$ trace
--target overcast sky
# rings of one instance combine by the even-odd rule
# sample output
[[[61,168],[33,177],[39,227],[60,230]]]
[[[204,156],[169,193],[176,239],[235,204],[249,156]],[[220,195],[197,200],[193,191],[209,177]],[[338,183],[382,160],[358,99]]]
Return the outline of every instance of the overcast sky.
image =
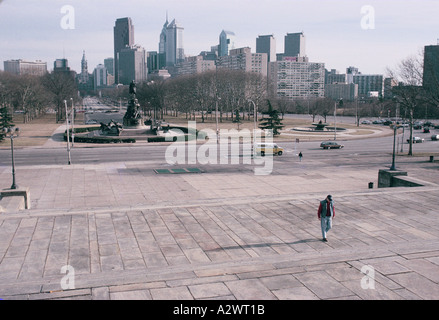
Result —
[[[149,51],[158,51],[159,36],[168,12],[169,21],[175,19],[184,29],[184,47],[186,55],[196,55],[218,43],[219,35],[223,29],[233,31],[236,35],[236,47],[251,47],[252,52],[256,52],[256,39],[258,35],[273,34],[276,38],[278,54],[284,51],[284,37],[287,33],[304,32],[306,39],[306,52],[311,62],[324,62],[327,69],[336,69],[343,74],[348,66],[358,67],[363,74],[385,74],[386,67],[393,67],[399,61],[411,55],[418,54],[425,45],[437,44],[439,36],[439,0],[234,0],[15,0],[0,0],[0,69],[3,69],[3,61],[11,59],[42,60],[47,62],[50,71],[53,67],[53,61],[64,56],[69,60],[69,66],[78,73],[83,50],[85,50],[90,74],[105,58],[113,56],[113,26],[117,18],[131,17],[135,28],[135,42]],[[66,16],[73,13],[60,10],[68,4],[74,9],[74,26],[71,20],[67,21]],[[67,25],[75,29],[66,29]]]

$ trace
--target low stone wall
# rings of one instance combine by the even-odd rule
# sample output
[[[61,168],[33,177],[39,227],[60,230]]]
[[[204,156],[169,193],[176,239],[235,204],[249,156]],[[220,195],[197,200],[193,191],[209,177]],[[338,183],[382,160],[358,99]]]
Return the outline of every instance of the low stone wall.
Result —
[[[379,170],[378,179],[378,188],[383,188],[394,187],[394,181],[396,177],[403,176],[407,176],[407,172],[401,171],[389,170],[385,170],[381,169],[383,170]]]
[[[407,172],[403,171],[389,170],[379,170],[378,181],[378,188],[399,187],[417,187],[431,185],[435,185],[428,182],[422,181],[418,179],[407,176]]]

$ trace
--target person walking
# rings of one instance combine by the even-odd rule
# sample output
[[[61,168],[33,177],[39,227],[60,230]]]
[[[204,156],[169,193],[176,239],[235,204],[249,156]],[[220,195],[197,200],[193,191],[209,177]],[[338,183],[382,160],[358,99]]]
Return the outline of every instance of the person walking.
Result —
[[[299,160],[301,163],[303,155],[301,151],[298,156],[299,156]]]
[[[321,222],[322,240],[322,241],[327,242],[327,233],[332,227],[332,220],[335,216],[334,206],[333,202],[332,197],[331,195],[328,195],[325,200],[321,201],[319,206],[318,213],[318,217]]]

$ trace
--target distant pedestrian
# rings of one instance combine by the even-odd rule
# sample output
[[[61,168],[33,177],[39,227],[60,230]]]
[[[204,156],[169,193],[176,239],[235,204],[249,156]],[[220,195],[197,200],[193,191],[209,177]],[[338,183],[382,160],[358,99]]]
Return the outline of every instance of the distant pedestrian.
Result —
[[[301,163],[303,155],[301,151],[298,156],[299,156],[299,160]]]
[[[331,195],[328,195],[325,200],[321,201],[319,206],[318,213],[318,217],[321,222],[321,226],[322,236],[323,237],[322,241],[327,242],[327,233],[332,227],[332,220],[335,216],[334,206],[333,202],[332,197]]]

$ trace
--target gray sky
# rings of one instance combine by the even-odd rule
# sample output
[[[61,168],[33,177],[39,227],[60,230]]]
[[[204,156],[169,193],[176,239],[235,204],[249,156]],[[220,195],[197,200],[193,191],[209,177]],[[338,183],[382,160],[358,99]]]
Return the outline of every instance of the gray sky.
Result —
[[[336,69],[343,74],[348,66],[358,67],[364,74],[385,73],[386,67],[393,67],[399,61],[420,51],[426,45],[436,44],[439,37],[439,0],[242,0],[24,0],[0,0],[0,69],[3,69],[3,61],[11,59],[38,60],[47,61],[49,70],[53,68],[53,61],[64,56],[69,60],[69,66],[76,71],[80,71],[80,61],[84,49],[88,60],[89,73],[106,58],[113,56],[113,26],[117,18],[131,17],[135,28],[135,42],[149,51],[157,51],[160,33],[168,12],[170,22],[174,17],[184,29],[184,47],[186,55],[195,55],[217,44],[219,35],[223,29],[233,31],[236,35],[237,47],[249,46],[255,53],[257,35],[272,34],[276,37],[278,54],[284,51],[284,37],[287,33],[304,32],[306,37],[306,52],[311,62],[324,62],[327,69]],[[62,27],[63,20],[65,27],[67,13],[60,11],[66,4],[74,8],[74,29],[66,29]],[[372,11],[360,12],[365,5],[374,10],[374,26],[370,19]],[[374,27],[368,30],[364,26]]]

